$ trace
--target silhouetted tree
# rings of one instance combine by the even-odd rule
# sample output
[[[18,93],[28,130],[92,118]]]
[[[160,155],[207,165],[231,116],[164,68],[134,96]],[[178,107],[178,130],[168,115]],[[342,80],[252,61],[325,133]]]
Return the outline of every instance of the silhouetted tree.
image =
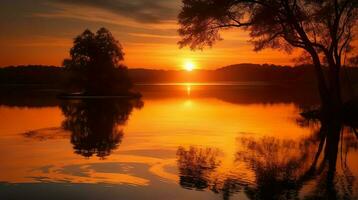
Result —
[[[103,158],[109,155],[113,150],[117,148],[123,136],[123,131],[120,125],[124,125],[127,121],[134,107],[135,108],[140,108],[143,106],[143,102],[139,100],[132,100],[134,101],[125,100],[117,101],[109,99],[104,100],[93,100],[69,101],[64,102],[60,107],[65,117],[65,119],[62,124],[63,128],[71,132],[71,142],[76,153],[77,153],[86,157],[90,157],[95,154],[99,157]]]
[[[220,39],[219,30],[230,28],[241,28],[250,31],[251,41],[256,51],[266,48],[270,48],[281,49],[289,52],[294,48],[298,48],[302,49],[309,54],[314,64],[315,72],[318,82],[318,86],[323,109],[328,114],[333,114],[337,115],[341,110],[342,105],[339,73],[341,68],[342,56],[351,50],[351,44],[354,34],[354,27],[357,23],[358,15],[358,1],[354,0],[328,0],[324,1],[310,0],[183,0],[183,6],[181,12],[178,17],[180,25],[179,33],[183,39],[179,42],[180,48],[188,45],[193,49],[197,48],[201,49],[206,46],[212,46],[214,42]],[[324,59],[328,62],[329,69],[328,76],[325,77],[321,64]]]
[[[104,28],[100,28],[95,35],[90,30],[86,30],[74,39],[74,46],[71,48],[70,53],[71,58],[64,60],[63,64],[65,68],[73,72],[74,76],[71,82],[88,94],[118,94],[126,92],[130,89],[131,85],[127,72],[127,68],[119,63],[125,58],[121,44],[113,37],[110,31]]]

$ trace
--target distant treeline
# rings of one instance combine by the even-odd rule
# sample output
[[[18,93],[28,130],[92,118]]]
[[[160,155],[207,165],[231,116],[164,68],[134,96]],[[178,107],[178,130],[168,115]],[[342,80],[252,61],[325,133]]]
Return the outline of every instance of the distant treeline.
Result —
[[[197,70],[190,72],[178,70],[165,70],[143,69],[129,69],[129,75],[134,83],[175,82],[204,82],[227,81],[249,81],[272,82],[291,82],[296,84],[313,83],[315,82],[313,67],[308,65],[302,65],[293,67],[287,66],[270,65],[266,64],[261,65],[257,64],[237,64],[213,70]],[[0,85],[44,85],[59,88],[65,86],[65,84],[70,72],[66,70],[62,67],[52,66],[28,65],[30,66],[13,66],[0,68]],[[344,82],[358,83],[358,68],[354,67],[342,68],[342,78]]]
[[[68,77],[68,73],[61,67],[51,66],[31,65],[26,66],[12,66],[0,68],[0,84],[6,84],[13,85],[20,84],[39,85],[43,85],[60,86],[64,84]]]

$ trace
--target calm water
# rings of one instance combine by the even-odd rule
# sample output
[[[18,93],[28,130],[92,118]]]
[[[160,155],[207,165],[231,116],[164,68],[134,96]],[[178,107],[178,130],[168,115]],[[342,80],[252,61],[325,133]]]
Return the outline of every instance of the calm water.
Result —
[[[162,84],[137,86],[144,96],[140,101],[101,100],[69,101],[60,101],[53,97],[23,96],[1,97],[0,102],[0,199],[196,199],[345,199],[358,199],[358,141],[353,129],[336,124],[323,124],[302,119],[299,114],[301,108],[311,106],[317,103],[315,96],[287,88],[266,86],[258,83],[246,84]]]

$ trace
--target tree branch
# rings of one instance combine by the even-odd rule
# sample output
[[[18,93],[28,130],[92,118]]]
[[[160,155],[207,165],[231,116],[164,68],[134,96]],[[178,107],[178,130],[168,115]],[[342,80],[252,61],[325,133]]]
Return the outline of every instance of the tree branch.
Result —
[[[234,24],[225,24],[217,25],[209,28],[212,30],[214,29],[227,28],[233,27],[240,28],[238,27],[248,26],[252,25],[252,23],[248,23],[250,22],[246,23]]]

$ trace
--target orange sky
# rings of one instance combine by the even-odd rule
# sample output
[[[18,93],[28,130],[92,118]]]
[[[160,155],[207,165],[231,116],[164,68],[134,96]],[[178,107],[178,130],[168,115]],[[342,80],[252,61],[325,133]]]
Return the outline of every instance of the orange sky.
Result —
[[[292,64],[292,57],[283,52],[268,50],[257,53],[252,51],[252,47],[248,42],[249,37],[246,33],[239,30],[226,31],[222,35],[224,40],[219,42],[211,49],[193,52],[187,48],[179,49],[176,43],[180,39],[176,31],[178,27],[176,17],[180,9],[181,4],[180,0],[134,0],[130,1],[124,0],[105,1],[93,0],[35,0],[31,1],[23,0],[17,0],[16,4],[11,0],[3,0],[0,9],[0,24],[2,28],[0,35],[0,66],[28,64],[60,65],[63,59],[67,57],[73,38],[87,28],[95,31],[102,26],[111,30],[117,39],[122,43],[125,53],[125,64],[131,68],[139,67],[161,69],[182,69],[186,60],[191,60],[199,69],[210,69],[232,64],[249,62],[254,63]]]

